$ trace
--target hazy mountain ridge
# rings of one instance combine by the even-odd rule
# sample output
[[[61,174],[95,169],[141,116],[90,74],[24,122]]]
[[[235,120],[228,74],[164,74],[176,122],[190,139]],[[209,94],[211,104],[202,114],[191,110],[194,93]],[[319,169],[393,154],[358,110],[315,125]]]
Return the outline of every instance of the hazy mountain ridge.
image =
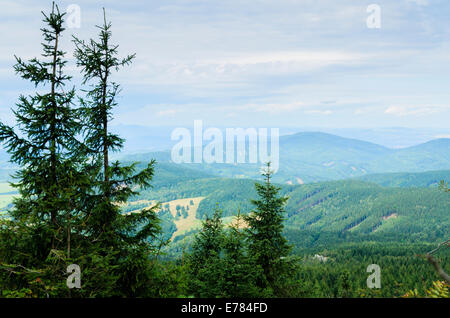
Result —
[[[287,182],[292,184],[344,179],[377,173],[406,172],[422,172],[434,170],[443,170],[450,169],[450,139],[437,139],[411,147],[399,149],[393,149],[357,139],[346,138],[324,133],[312,132],[304,132],[280,137],[280,155],[279,170],[273,179],[278,182]],[[260,164],[193,164],[185,163],[180,165],[223,177],[237,177],[258,178]],[[162,152],[132,155],[122,157],[126,160],[138,160],[145,161],[155,157],[160,162],[170,162],[170,152]]]
[[[407,148],[395,149],[389,148],[373,143],[352,138],[346,138],[322,132],[302,132],[294,134],[281,136],[279,142],[280,153],[279,170],[275,176],[274,181],[293,184],[345,179],[378,173],[419,172],[450,169],[450,139],[440,138]],[[184,163],[179,165],[209,174],[223,177],[258,178],[260,164],[228,164]],[[114,158],[126,161],[136,161],[147,162],[154,158],[159,163],[171,163],[171,151],[157,151],[157,152],[126,154],[115,154]],[[0,150],[0,180],[5,180],[12,171],[13,165],[8,162],[8,155],[4,150]],[[204,142],[204,146],[209,143]]]

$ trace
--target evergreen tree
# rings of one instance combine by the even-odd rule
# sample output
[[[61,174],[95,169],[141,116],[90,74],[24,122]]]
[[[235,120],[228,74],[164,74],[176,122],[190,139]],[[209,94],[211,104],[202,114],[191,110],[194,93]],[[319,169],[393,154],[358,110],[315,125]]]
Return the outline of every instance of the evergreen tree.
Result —
[[[20,196],[14,200],[14,208],[10,211],[11,222],[3,234],[11,239],[3,247],[15,251],[15,255],[10,254],[3,259],[16,262],[24,266],[37,267],[41,266],[52,250],[56,254],[63,249],[67,252],[66,257],[70,257],[71,224],[76,214],[76,208],[80,197],[88,185],[87,179],[78,170],[84,163],[84,157],[79,151],[81,146],[75,138],[82,127],[77,120],[76,111],[72,108],[75,92],[74,88],[66,90],[65,86],[72,78],[63,71],[66,65],[65,52],[60,49],[61,38],[64,31],[64,13],[60,13],[57,5],[53,4],[52,12],[48,15],[43,12],[45,26],[42,30],[44,40],[42,44],[43,50],[42,59],[34,58],[28,61],[16,57],[15,71],[23,78],[31,82],[42,91],[31,96],[20,95],[15,112],[16,129],[0,122],[0,141],[4,143],[12,162],[22,167],[14,176],[13,186],[18,189]],[[19,228],[21,233],[19,239],[13,235]]]
[[[261,294],[256,285],[256,279],[261,273],[261,267],[252,263],[252,259],[247,250],[247,246],[245,238],[245,233],[239,228],[242,223],[242,217],[238,211],[235,223],[230,226],[225,235],[223,246],[224,251],[223,270],[221,285],[222,296],[227,298],[234,297],[257,297]]]
[[[27,97],[21,96],[15,112],[19,132],[4,124],[0,124],[0,141],[4,142],[13,162],[23,167],[14,177],[21,196],[15,200],[10,220],[1,220],[0,225],[0,278],[3,287],[31,291],[32,296],[145,296],[151,294],[151,283],[155,272],[149,259],[161,245],[153,239],[160,233],[159,220],[156,214],[157,206],[143,210],[139,213],[122,214],[118,204],[127,201],[130,196],[138,194],[139,189],[149,187],[153,175],[155,162],[151,161],[145,169],[135,174],[137,163],[125,166],[117,162],[110,164],[108,160],[109,151],[120,149],[123,140],[109,133],[107,127],[119,88],[117,84],[111,81],[111,72],[132,61],[130,56],[120,62],[116,56],[117,47],[110,44],[110,24],[105,23],[101,28],[100,42],[90,41],[88,45],[75,39],[78,65],[82,67],[85,83],[95,81],[85,99],[80,99],[81,107],[74,109],[75,88],[65,92],[64,87],[72,78],[63,72],[65,64],[64,53],[59,48],[64,20],[55,4],[50,15],[44,15],[44,60],[33,59],[26,63],[17,57],[16,72],[36,85],[48,89],[47,93]],[[67,264],[79,264],[82,270],[82,289],[70,292],[65,285]]]
[[[288,255],[291,248],[288,244],[282,233],[283,229],[283,221],[284,207],[288,197],[278,197],[279,188],[271,184],[271,178],[273,173],[270,168],[270,161],[262,172],[266,182],[263,184],[256,183],[255,185],[259,200],[252,200],[252,202],[257,208],[243,218],[248,225],[247,234],[249,242],[249,252],[254,258],[255,263],[261,266],[264,271],[258,280],[258,285],[262,288],[270,288],[277,295],[281,294],[283,281],[289,271],[289,264],[285,259]]]
[[[217,206],[212,217],[207,217],[202,223],[202,229],[196,236],[192,247],[192,251],[188,258],[188,274],[189,282],[188,291],[197,297],[216,297],[222,294],[219,283],[222,279],[222,266],[221,253],[224,237],[222,220],[221,219],[222,212]]]
[[[117,106],[116,97],[121,87],[112,80],[113,73],[126,65],[130,64],[135,55],[130,55],[123,59],[117,57],[118,45],[111,44],[111,23],[107,23],[104,12],[104,24],[96,27],[100,30],[98,42],[92,39],[86,42],[74,37],[74,43],[76,47],[75,54],[76,60],[83,76],[83,84],[89,84],[90,90],[87,90],[85,98],[80,98],[80,112],[83,119],[83,132],[85,151],[92,159],[92,167],[102,167],[92,179],[95,195],[90,197],[94,201],[86,202],[88,206],[96,211],[89,216],[90,228],[94,235],[105,234],[111,231],[118,214],[118,210],[114,203],[126,201],[131,195],[138,194],[131,189],[136,185],[143,188],[148,187],[153,173],[154,160],[146,168],[136,175],[133,176],[137,163],[123,167],[117,161],[111,164],[109,160],[109,151],[117,151],[122,148],[124,140],[117,135],[109,132],[108,127],[109,122],[112,118],[112,109]]]
[[[64,85],[72,79],[63,72],[67,62],[64,58],[65,53],[59,48],[63,30],[63,15],[55,4],[50,15],[43,14],[46,27],[42,29],[44,39],[42,61],[34,58],[27,62],[16,56],[15,72],[25,79],[30,80],[36,87],[49,88],[45,94],[37,93],[33,96],[20,96],[15,113],[19,134],[15,129],[4,124],[0,124],[0,141],[4,142],[13,162],[23,167],[15,176],[17,182],[13,184],[20,192],[21,197],[15,201],[16,208],[11,212],[15,218],[34,216],[41,220],[49,221],[56,229],[60,221],[61,211],[67,209],[67,198],[62,188],[68,185],[61,183],[66,181],[68,173],[73,171],[73,167],[79,157],[75,151],[77,143],[75,137],[80,129],[80,125],[75,119],[75,112],[71,107],[75,92],[74,88],[65,92]]]
[[[87,42],[74,37],[73,41],[76,47],[75,54],[77,64],[81,69],[84,85],[89,85],[84,98],[80,98],[80,112],[83,123],[82,135],[84,139],[84,152],[92,160],[84,166],[90,177],[91,192],[85,196],[84,208],[86,232],[104,256],[113,251],[117,252],[117,258],[112,262],[119,265],[117,271],[118,283],[123,293],[127,296],[144,295],[151,286],[146,286],[150,272],[148,258],[152,256],[160,246],[156,239],[160,232],[159,220],[156,212],[160,205],[144,209],[138,213],[122,214],[117,203],[124,203],[132,196],[139,195],[139,190],[148,188],[153,177],[155,161],[151,160],[147,167],[136,173],[138,163],[124,165],[117,161],[110,163],[110,152],[121,150],[124,140],[108,131],[109,120],[112,120],[112,110],[117,105],[116,98],[121,86],[113,81],[113,74],[121,68],[131,63],[135,55],[129,55],[122,59],[118,57],[118,45],[111,44],[111,23],[107,22],[105,12],[103,25],[97,27],[100,31],[98,40],[91,39]]]
[[[337,297],[340,297],[347,298],[351,296],[350,291],[351,293],[351,285],[350,274],[348,271],[344,271],[339,275],[338,280],[337,286],[338,290],[337,293]]]

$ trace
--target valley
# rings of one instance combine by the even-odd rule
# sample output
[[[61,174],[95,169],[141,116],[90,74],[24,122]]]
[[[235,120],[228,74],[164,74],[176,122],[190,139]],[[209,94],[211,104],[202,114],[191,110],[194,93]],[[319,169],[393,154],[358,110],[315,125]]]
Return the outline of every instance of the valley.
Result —
[[[450,180],[450,139],[440,139],[403,149],[391,149],[368,142],[345,138],[323,133],[311,133],[305,132],[280,137],[280,169],[273,179],[281,187],[281,194],[289,197],[286,207],[285,232],[298,249],[357,241],[387,241],[400,239],[409,242],[437,242],[445,238],[450,231],[450,201],[447,195],[436,188],[441,180]],[[161,202],[160,214],[165,237],[175,243],[183,239],[191,240],[206,216],[211,216],[216,206],[222,210],[225,223],[231,223],[237,213],[246,214],[254,209],[250,201],[256,196],[253,184],[259,180],[257,164],[228,165],[224,164],[176,164],[171,162],[169,152],[162,152],[126,155],[121,159],[125,162],[140,161],[138,168],[143,168],[150,159],[155,158],[157,162],[152,188],[142,191],[140,195],[132,198],[122,209],[123,213],[133,213]],[[0,186],[0,211],[7,211],[18,192],[4,181]],[[4,165],[5,170],[12,167]]]
[[[450,201],[447,195],[436,188],[441,178],[447,180],[450,176],[450,170],[419,173],[389,174],[366,176],[363,180],[355,179],[321,182],[299,185],[280,185],[282,195],[289,197],[286,208],[285,231],[298,250],[316,247],[362,241],[371,242],[383,242],[400,240],[404,242],[423,242],[434,243],[444,239],[450,231]],[[236,179],[198,176],[196,171],[185,168],[184,176],[193,173],[192,177],[180,182],[171,182],[171,164],[165,164],[159,168],[164,170],[165,182],[156,175],[155,182],[158,186],[142,192],[140,196],[133,199],[137,202],[144,200],[154,200],[162,202],[162,207],[169,205],[171,214],[160,214],[166,224],[165,228],[170,232],[169,238],[175,243],[183,239],[191,240],[205,216],[211,216],[216,206],[222,209],[224,218],[231,218],[239,212],[246,215],[254,208],[249,201],[257,195],[254,189],[254,180],[246,179]],[[188,217],[176,219],[176,205],[189,207]],[[190,207],[188,201],[196,199],[195,206]],[[175,166],[173,174],[180,173],[179,167]]]

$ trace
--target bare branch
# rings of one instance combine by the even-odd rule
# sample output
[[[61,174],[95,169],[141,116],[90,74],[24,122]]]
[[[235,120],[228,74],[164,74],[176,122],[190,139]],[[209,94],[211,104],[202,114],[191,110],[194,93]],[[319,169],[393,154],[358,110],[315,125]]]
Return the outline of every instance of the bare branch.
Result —
[[[449,284],[450,284],[450,276],[442,269],[437,261],[429,254],[427,254],[427,258],[428,260],[433,266],[438,274]]]
[[[439,244],[438,247],[431,251],[426,254],[430,254],[429,255],[434,253],[438,250],[443,246],[445,245],[445,246],[449,247],[450,245],[450,239],[448,239],[448,240]]]

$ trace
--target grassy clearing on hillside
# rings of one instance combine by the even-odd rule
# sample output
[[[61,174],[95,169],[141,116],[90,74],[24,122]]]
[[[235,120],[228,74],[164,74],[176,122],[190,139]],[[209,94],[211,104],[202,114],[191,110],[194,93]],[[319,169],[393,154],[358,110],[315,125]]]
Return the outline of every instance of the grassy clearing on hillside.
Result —
[[[187,217],[185,218],[181,216],[177,219],[174,220],[175,226],[176,224],[177,231],[173,234],[172,239],[189,231],[193,229],[201,228],[201,220],[196,218],[196,214],[198,207],[200,203],[205,197],[197,197],[193,198],[180,199],[167,202],[163,204],[164,206],[168,204],[170,211],[175,219],[177,212],[176,206],[185,206],[183,207],[189,206],[189,210],[187,210]],[[192,200],[193,205],[190,204]]]
[[[173,234],[172,239],[177,236],[182,235],[187,232],[191,230],[196,229],[201,227],[201,220],[196,218],[196,214],[199,204],[205,197],[193,197],[189,198],[178,199],[161,203],[161,207],[168,207],[174,219],[174,223],[177,229]],[[157,201],[151,200],[139,200],[127,203],[125,206],[131,207],[140,205],[144,204],[147,206],[137,208],[125,213],[138,213],[143,209],[148,208],[155,205]],[[187,216],[177,216],[177,207],[186,207]]]
[[[173,234],[171,238],[172,240],[176,237],[184,234],[193,230],[200,229],[202,225],[202,220],[197,218],[196,214],[200,203],[205,197],[193,197],[189,198],[178,199],[161,203],[161,207],[167,208],[168,207],[174,219],[173,220],[177,230]],[[136,206],[144,204],[148,206],[142,207],[126,212],[127,213],[138,213],[144,208],[148,208],[156,204],[156,201],[147,200],[131,201],[126,205],[130,207]],[[225,226],[229,226],[236,223],[236,216],[227,216],[222,219]],[[187,214],[187,216],[179,215],[177,217],[177,207],[184,207]],[[242,219],[238,227],[244,229],[245,225]]]

